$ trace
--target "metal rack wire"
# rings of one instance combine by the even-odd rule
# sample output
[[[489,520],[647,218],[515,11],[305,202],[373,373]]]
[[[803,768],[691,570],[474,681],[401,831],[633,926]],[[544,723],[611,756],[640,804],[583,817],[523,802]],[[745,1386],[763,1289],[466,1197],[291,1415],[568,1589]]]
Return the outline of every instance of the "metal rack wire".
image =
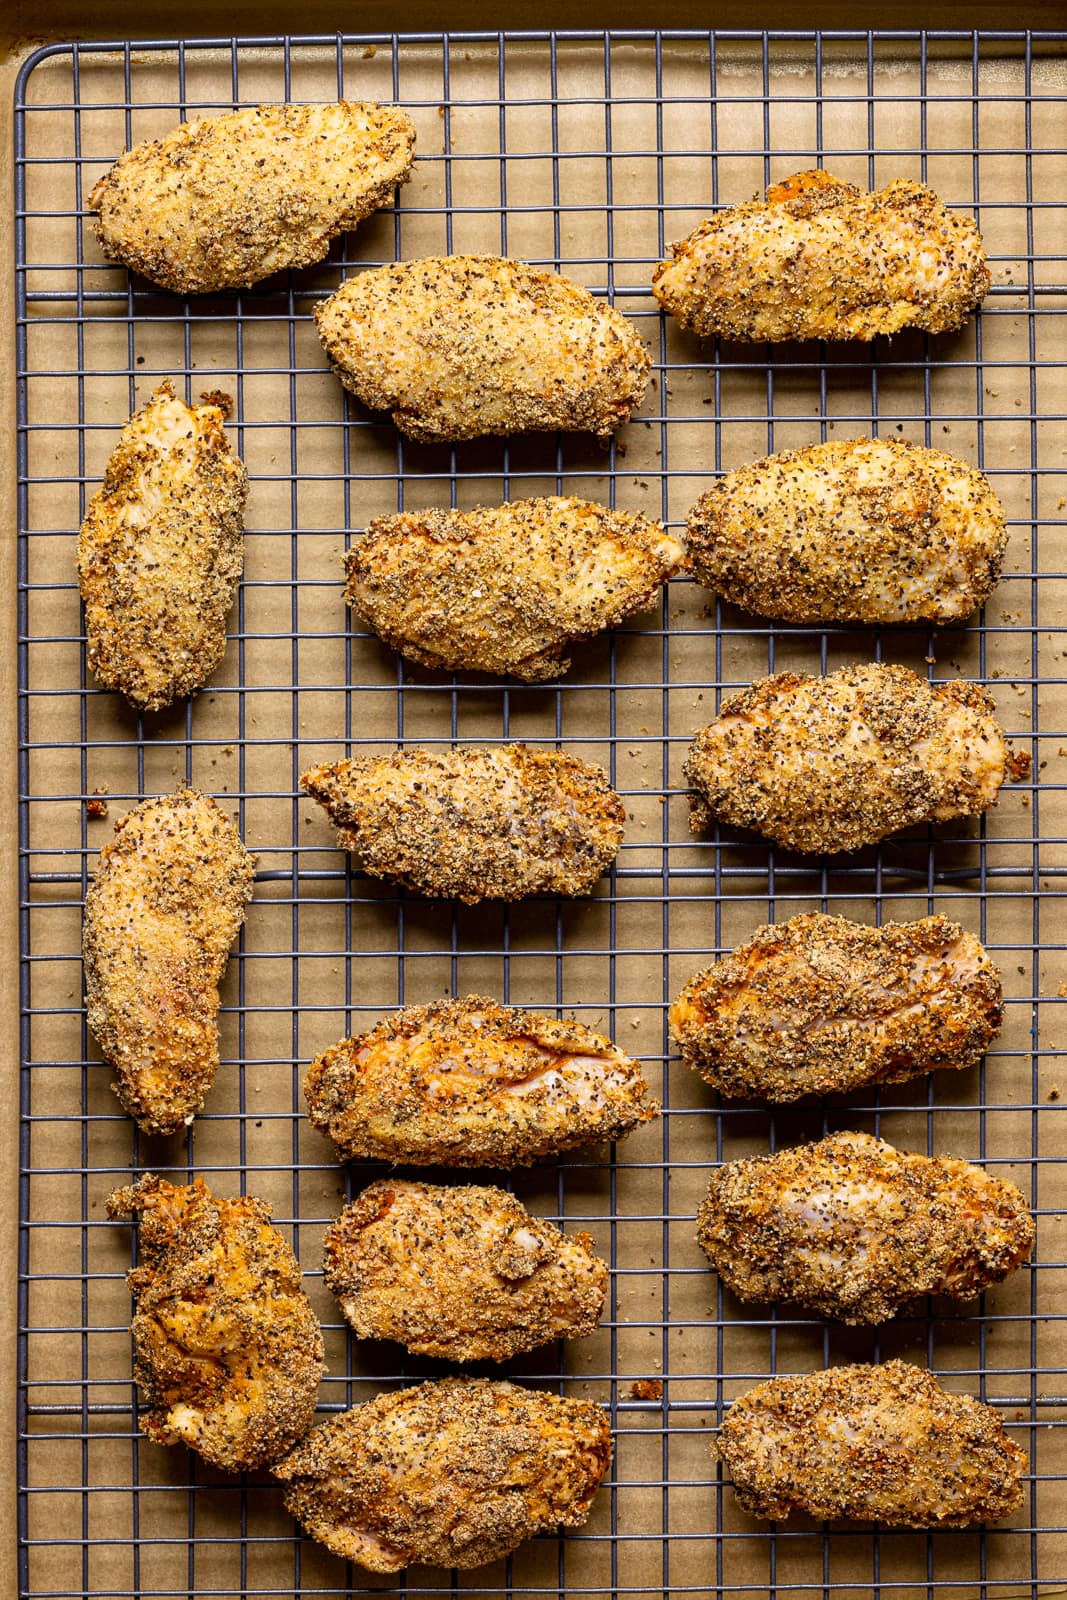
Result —
[[[644,32],[246,39],[47,46],[23,67],[16,102],[22,1056],[19,1319],[21,1592],[33,1596],[344,1594],[724,1594],[1018,1596],[1067,1582],[1064,1516],[1063,1160],[1056,1079],[1067,1044],[1056,1031],[1067,953],[1057,912],[1067,868],[1062,759],[1067,758],[1064,390],[1057,367],[1067,295],[1062,207],[1067,34]],[[132,1167],[204,1175],[224,1192],[245,1187],[270,1199],[301,1257],[329,1342],[323,1413],[444,1368],[351,1341],[317,1271],[320,1228],[373,1169],[341,1170],[302,1118],[301,1066],[319,1047],[404,1002],[479,990],[598,1023],[645,1061],[665,1114],[607,1155],[501,1176],[536,1211],[590,1227],[613,1270],[609,1313],[599,1336],[510,1364],[515,1376],[603,1400],[616,1430],[616,1465],[585,1530],[455,1580],[421,1567],[390,1589],[298,1539],[269,1480],[237,1481],[139,1438],[127,1340],[129,1233],[103,1220],[102,1200]],[[374,512],[567,490],[658,514],[675,529],[710,476],[765,451],[833,435],[899,431],[981,464],[1007,503],[1012,544],[1006,577],[980,622],[943,636],[767,627],[676,580],[657,615],[584,648],[558,687],[505,685],[411,671],[344,616],[336,555]],[[1005,971],[1007,1027],[979,1073],[900,1085],[866,1101],[781,1111],[719,1103],[670,1056],[665,1007],[687,976],[767,921],[820,905],[871,921],[943,910],[980,933]],[[823,669],[871,654],[986,682],[1033,771],[978,828],[938,829],[814,867],[748,838],[689,836],[680,760],[719,692],[786,665]],[[606,454],[588,440],[541,438],[416,448],[342,396],[310,328],[312,303],[358,266],[450,249],[502,251],[567,271],[631,315],[652,349],[656,381],[643,409]],[[1040,1218],[1034,1263],[974,1306],[932,1304],[873,1333],[740,1308],[705,1270],[692,1220],[713,1162],[847,1125],[874,1128],[902,1146],[966,1154],[1016,1177]],[[120,148],[202,110],[337,95],[398,101],[419,127],[417,179],[318,268],[232,296],[173,299],[105,264],[85,230],[83,196]],[[872,348],[700,346],[662,319],[649,293],[650,266],[705,213],[814,163],[873,186],[898,173],[920,176],[977,217],[989,244],[995,286],[969,331],[946,341],[907,335]],[[114,813],[185,778],[228,801],[259,860],[257,896],[224,989],[223,1067],[205,1112],[184,1141],[148,1142],[116,1109],[84,1023],[78,962],[81,899],[110,822],[90,820],[85,803],[106,787]],[[234,391],[232,432],[253,480],[245,577],[227,659],[209,690],[177,714],[136,719],[87,678],[72,556],[77,528],[122,421],[160,379]],[[729,1399],[765,1374],[902,1354],[992,1402],[1031,1454],[1025,1511],[1005,1527],[952,1536],[757,1524],[738,1512],[707,1445]],[[618,865],[587,906],[538,902],[508,909],[430,906],[364,879],[296,786],[303,768],[368,742],[523,738],[566,745],[603,762],[632,815]],[[635,1379],[662,1381],[661,1398],[634,1398]]]

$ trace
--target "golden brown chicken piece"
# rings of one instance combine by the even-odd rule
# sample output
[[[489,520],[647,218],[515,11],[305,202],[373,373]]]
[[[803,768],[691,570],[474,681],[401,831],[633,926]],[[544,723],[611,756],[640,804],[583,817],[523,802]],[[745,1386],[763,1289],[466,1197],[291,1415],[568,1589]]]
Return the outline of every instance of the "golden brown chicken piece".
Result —
[[[978,685],[960,679],[930,686],[905,667],[865,662],[821,677],[788,672],[765,678],[723,702],[717,721],[695,735],[684,769],[693,789],[690,826],[698,833],[714,820],[755,830],[781,846],[804,853],[851,851],[913,825],[978,815],[994,804],[1006,774],[1007,752],[1004,733],[993,717],[993,699]]]
[[[919,182],[896,178],[882,191],[866,192],[821,170],[808,170],[770,187],[765,194],[707,220],[672,248],[672,258],[658,265],[652,289],[661,306],[699,336],[751,341],[805,340],[814,338],[871,340],[911,326],[933,333],[957,330],[986,294],[991,281],[979,232],[971,218],[947,209],[939,197]]]
[[[448,256],[389,265],[356,274],[315,310],[320,337],[339,380],[369,408],[390,411],[398,429],[419,441],[456,440],[526,431],[587,430],[605,437],[626,420],[644,397],[651,361],[635,329],[619,312],[567,278],[520,262],[493,256]]]
[[[445,1186],[391,1179],[367,1187],[327,1230],[324,1239],[325,1284],[340,1301],[346,1318],[359,1337],[397,1340],[413,1353],[456,1361],[503,1360],[558,1338],[582,1337],[598,1327],[608,1287],[608,1268],[593,1252],[593,1239],[583,1231],[570,1236],[529,1214],[515,1198],[499,1187]]]
[[[513,900],[539,893],[573,897],[591,892],[598,878],[613,862],[621,842],[625,810],[601,769],[564,753],[517,744],[491,748],[463,747],[446,750],[412,748],[381,757],[368,755],[321,766],[301,775],[300,786],[322,805],[338,828],[340,847],[360,854],[365,871],[433,897],[455,897],[470,905],[486,899]]]
[[[252,1196],[218,1199],[200,1179],[180,1188],[149,1173],[136,1184],[113,1192],[106,1204],[109,1218],[140,1213],[141,1264],[128,1273],[127,1283],[138,1304],[131,1328],[135,1349],[135,1378],[143,1401],[138,1424],[147,1436],[163,1446],[182,1442],[217,1467],[236,1472],[266,1465],[290,1450],[312,1425],[324,1353],[322,1337],[293,1252],[270,1222],[270,1206]]]
[[[1007,1517],[1021,1507],[1027,1456],[1007,1435],[994,1408],[969,1397],[945,1392],[929,1372],[896,1359],[877,1366],[859,1364],[760,1384],[733,1402],[718,1435],[717,1451],[731,1472],[739,1506],[748,1514],[778,1521],[799,1510],[821,1520],[849,1519],[876,1520],[889,1527],[936,1528],[966,1527]]]
[[[361,1036],[334,1044],[309,1067],[304,1086],[312,1125],[334,1141],[343,1157],[462,1167],[527,1165],[546,1155],[617,1138],[658,1114],[639,1067],[603,1036],[574,1021],[559,1021],[475,996],[408,1007]]]
[[[663,584],[685,564],[685,550],[660,524],[642,516],[572,498],[546,497],[467,511],[427,510],[377,518],[347,554],[347,600],[390,646],[427,667],[509,674],[530,682],[553,678],[569,668],[566,645],[617,625],[625,616],[655,603]]]
[[[781,924],[760,927],[749,942],[691,980],[671,1007],[670,1028],[685,1061],[723,1095],[790,1102],[804,1095],[844,1092],[880,1083],[897,1082],[941,1068],[963,1069],[976,1065],[999,1030],[1003,1014],[1000,973],[976,938],[940,915],[874,928],[820,913],[804,913]]]
[[[727,1163],[715,1173],[697,1216],[697,1239],[720,1277],[741,1300],[796,1305],[849,1324],[885,1322],[915,1296],[944,1293],[968,1299],[1005,1278],[1030,1256],[1034,1240],[1034,1222],[1020,1189],[963,1160],[902,1152],[862,1132],[841,1132],[814,1143]]]
[[[612,1455],[608,1419],[600,1406],[502,1382],[449,1378],[377,1397],[322,1425],[272,1470],[286,1484],[285,1505],[306,1532],[336,1554],[375,1572],[395,1572],[414,1562],[466,1569],[501,1558],[536,1533],[584,1524]]]
[[[987,600],[998,579],[1007,539],[1004,510],[983,474],[951,456],[903,441],[860,439],[824,443],[771,456],[726,474],[688,513],[688,553],[695,578],[733,603],[758,614],[795,623],[846,622],[902,624],[923,621],[941,625],[966,618]]]
[[[78,572],[85,613],[88,667],[107,689],[119,689],[138,710],[157,711],[205,684],[224,656],[226,623],[243,565],[243,514],[248,478],[241,460],[232,455],[223,425],[224,413],[217,405],[186,406],[165,382],[128,422],[106,469],[103,487],[92,498],[78,538]]]
[[[127,151],[95,185],[86,202],[99,215],[94,228],[105,256],[175,293],[195,294],[248,286],[280,270],[311,265],[325,258],[332,240],[390,201],[395,187],[410,178],[415,129],[408,117],[396,108],[342,101],[323,105],[266,105],[181,125],[162,140],[147,141]]]
[[[145,800],[116,824],[114,840],[104,847],[84,904],[83,949],[88,1025],[119,1079],[113,1086],[123,1106],[147,1134],[170,1134],[191,1123],[214,1079],[219,1064],[218,987],[252,894],[255,859],[245,848],[234,825],[213,799],[190,788],[173,795]]]

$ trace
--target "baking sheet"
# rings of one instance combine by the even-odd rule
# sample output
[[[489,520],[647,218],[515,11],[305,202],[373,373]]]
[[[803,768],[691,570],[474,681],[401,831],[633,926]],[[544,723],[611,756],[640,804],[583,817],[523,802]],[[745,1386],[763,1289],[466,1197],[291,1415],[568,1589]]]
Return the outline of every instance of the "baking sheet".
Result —
[[[20,693],[24,1039],[21,1324],[22,1591],[32,1595],[825,1593],[1008,1596],[1065,1583],[1062,1159],[1065,817],[1064,392],[1063,60],[1038,43],[843,38],[453,37],[168,49],[62,47],[31,62],[22,89],[23,273]],[[262,1194],[298,1250],[328,1343],[322,1414],[447,1368],[349,1339],[319,1274],[321,1228],[376,1169],[342,1169],[302,1115],[301,1070],[319,1048],[406,1003],[469,990],[575,1014],[641,1057],[666,1114],[618,1147],[509,1176],[530,1209],[589,1228],[613,1267],[610,1310],[597,1336],[508,1364],[509,1374],[601,1400],[611,1409],[617,1460],[585,1530],[459,1578],[415,1567],[405,1585],[353,1571],[295,1532],[266,1476],[245,1484],[138,1436],[128,1337],[131,1233],[102,1215],[109,1190],[143,1168]],[[983,465],[1006,504],[1012,535],[1005,575],[981,623],[941,634],[771,628],[676,580],[659,610],[580,650],[558,688],[455,679],[405,666],[345,614],[339,560],[348,538],[378,512],[548,492],[579,493],[663,517],[673,528],[713,475],[766,452],[876,430],[929,443]],[[719,1103],[670,1053],[664,1007],[690,975],[764,922],[818,906],[869,921],[944,911],[982,935],[1005,970],[1005,1031],[981,1071],[781,1112]],[[981,677],[1033,770],[982,823],[926,831],[820,868],[736,834],[692,839],[680,766],[690,737],[725,693],[771,668],[826,669],[873,654],[942,676]],[[610,451],[578,436],[415,447],[341,394],[309,320],[313,303],[361,265],[443,251],[500,251],[562,269],[631,315],[654,355],[655,386]],[[1021,1184],[1040,1215],[1035,1262],[973,1306],[937,1302],[872,1333],[745,1307],[721,1291],[693,1239],[693,1219],[712,1163],[846,1126],[875,1130],[899,1145],[978,1158]],[[330,99],[338,94],[400,102],[418,125],[417,172],[392,210],[367,222],[319,267],[238,295],[182,302],[104,263],[81,213],[83,196],[125,143],[162,134],[183,116],[271,99]],[[701,345],[660,317],[648,289],[653,262],[707,212],[818,161],[862,184],[915,175],[978,216],[993,262],[994,290],[966,331],[930,342],[913,333],[866,347]],[[120,1112],[83,1021],[79,951],[83,888],[117,815],[185,778],[229,804],[260,864],[256,897],[224,990],[223,1069],[188,1139],[147,1141]],[[165,376],[190,398],[220,387],[235,396],[231,433],[251,472],[245,576],[225,664],[191,707],[141,720],[86,679],[74,561],[77,526],[127,414]],[[708,1449],[724,1404],[763,1375],[898,1355],[932,1366],[949,1386],[989,1398],[1032,1458],[1024,1511],[988,1534],[831,1533],[799,1518],[775,1532],[740,1513]],[[337,852],[325,816],[296,790],[299,771],[360,745],[525,737],[605,764],[631,815],[618,866],[589,902],[453,909],[391,892]],[[662,1400],[631,1399],[635,1379],[662,1380]],[[105,788],[111,817],[90,821],[85,801]]]

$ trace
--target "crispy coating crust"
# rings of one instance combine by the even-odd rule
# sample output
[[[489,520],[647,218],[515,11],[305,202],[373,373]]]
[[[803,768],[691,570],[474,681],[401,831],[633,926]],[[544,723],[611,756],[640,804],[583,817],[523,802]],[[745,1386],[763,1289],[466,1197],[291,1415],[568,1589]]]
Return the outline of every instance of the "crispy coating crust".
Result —
[[[787,672],[765,678],[723,702],[717,721],[696,733],[684,769],[696,792],[691,801],[691,829],[700,833],[716,819],[733,826],[751,828],[784,847],[807,854],[857,849],[913,825],[980,814],[994,804],[1006,774],[1007,752],[1004,733],[993,717],[993,699],[978,685],[959,679],[931,686],[903,667],[865,662],[821,677]]]
[[[873,1084],[901,1081],[940,1068],[964,1069],[976,1065],[1000,1028],[1003,1013],[1000,974],[977,939],[941,915],[874,928],[820,913],[805,913],[780,924],[760,927],[749,942],[693,978],[672,1005],[669,1024],[685,1061],[722,1094],[786,1103],[807,1094],[847,1092]]]
[[[415,129],[406,115],[395,108],[343,101],[325,105],[268,105],[181,125],[161,141],[149,141],[128,150],[96,184],[86,203],[99,214],[94,227],[104,255],[176,294],[195,294],[248,286],[280,270],[311,265],[325,258],[332,240],[390,201],[395,187],[410,178]]]
[[[1025,1453],[1008,1437],[994,1408],[971,1398],[946,1392],[928,1372],[896,1359],[883,1364],[843,1366],[797,1378],[777,1378],[759,1385],[733,1403],[720,1430],[716,1448],[732,1474],[739,1506],[748,1514],[778,1521],[799,1510],[820,1519],[872,1519],[890,1527],[939,1528],[965,1527],[1010,1516],[1023,1504],[1022,1475],[1028,1465]]]
[[[136,1184],[113,1192],[106,1204],[109,1218],[140,1213],[141,1264],[128,1274],[127,1283],[138,1304],[131,1328],[135,1347],[135,1378],[143,1401],[138,1423],[147,1436],[163,1446],[183,1442],[217,1467],[236,1472],[266,1465],[290,1450],[312,1424],[325,1349],[318,1323],[301,1283],[300,1268],[290,1247],[270,1223],[270,1206],[253,1196],[217,1199],[200,1179],[179,1188],[149,1173]]]
[[[398,429],[420,441],[454,440],[527,431],[587,430],[605,437],[626,420],[643,399],[652,362],[634,328],[619,312],[564,276],[495,256],[449,256],[388,265],[351,276],[334,295],[314,308],[321,340],[339,380],[369,408],[390,411]]]
[[[255,859],[245,848],[234,825],[212,798],[184,788],[172,796],[147,799],[116,823],[114,839],[101,850],[98,868],[85,898],[83,951],[88,1025],[119,1079],[113,1087],[125,1109],[147,1134],[170,1134],[192,1122],[219,1066],[218,987],[252,894]]]
[[[506,1382],[450,1378],[379,1396],[318,1428],[272,1470],[287,1486],[284,1503],[310,1537],[318,1539],[334,1553],[376,1572],[394,1572],[414,1562],[467,1569],[495,1560],[540,1531],[583,1524],[612,1457],[610,1427],[601,1406],[531,1390]]]
[[[470,905],[486,899],[513,900],[540,893],[572,897],[589,893],[617,855],[626,811],[601,769],[564,753],[515,744],[492,748],[462,747],[443,751],[413,748],[381,757],[368,755],[325,765],[302,774],[300,786],[323,806],[337,827],[341,848],[358,853],[369,875],[390,879],[432,897],[455,897]]]
[[[818,1142],[724,1165],[713,1177],[697,1217],[697,1238],[719,1276],[744,1301],[791,1303],[851,1324],[884,1322],[917,1295],[948,1294],[968,1299],[1005,1278],[1030,1256],[1034,1240],[1034,1222],[1020,1189],[963,1160],[902,1152],[862,1132],[840,1132]]]
[[[340,1301],[346,1318],[359,1337],[395,1339],[413,1353],[456,1361],[503,1360],[561,1337],[586,1336],[598,1327],[608,1286],[608,1267],[593,1254],[593,1239],[583,1231],[570,1236],[534,1217],[511,1195],[497,1187],[433,1185],[401,1180],[382,1180],[365,1189],[325,1232],[324,1269],[326,1285]]]
[[[704,221],[691,235],[672,246],[672,258],[659,264],[652,282],[655,298],[687,328],[701,336],[750,341],[778,341],[816,338],[868,340],[912,326],[934,333],[957,330],[986,294],[991,282],[979,233],[971,218],[946,209],[939,197],[919,182],[897,178],[881,191],[866,192],[821,170],[810,170],[769,187],[766,194]]]
[[[106,688],[120,690],[139,710],[160,710],[205,684],[221,660],[226,645],[226,621],[243,566],[243,513],[248,484],[244,464],[231,453],[219,406],[189,407],[175,397],[169,381],[155,391],[147,405],[131,417],[107,466],[103,486],[92,498],[78,538],[78,573],[85,614],[88,667]]]
[[[987,600],[999,575],[1007,540],[1004,510],[983,474],[951,456],[903,441],[858,439],[829,442],[770,456],[725,475],[688,513],[688,553],[695,578],[733,603],[761,615],[792,622],[945,623],[962,620]]]
[[[466,1167],[527,1165],[546,1155],[617,1138],[658,1113],[638,1066],[604,1037],[574,1021],[558,1021],[475,995],[465,998],[406,1008],[361,1036],[334,1044],[309,1067],[304,1086],[312,1126],[333,1139],[343,1157]]]
[[[685,550],[661,525],[643,516],[572,498],[546,497],[467,511],[427,510],[377,518],[348,553],[346,599],[390,646],[430,668],[470,669],[535,681],[553,678],[570,667],[565,646],[616,625],[625,617],[654,603],[663,584],[685,564]]]

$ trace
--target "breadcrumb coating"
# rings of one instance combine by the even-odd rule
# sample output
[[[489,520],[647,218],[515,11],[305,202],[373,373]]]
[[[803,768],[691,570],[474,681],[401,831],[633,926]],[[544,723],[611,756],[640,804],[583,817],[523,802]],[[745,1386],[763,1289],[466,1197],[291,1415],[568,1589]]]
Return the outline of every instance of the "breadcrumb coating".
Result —
[[[389,645],[426,667],[510,674],[530,683],[556,677],[570,666],[565,648],[574,641],[589,638],[655,602],[664,583],[685,565],[685,550],[660,524],[642,516],[577,499],[552,496],[465,511],[419,510],[375,519],[347,554],[347,600]]]
[[[760,615],[796,623],[847,622],[897,624],[925,621],[940,625],[964,619],[987,600],[999,576],[1007,540],[1005,513],[984,474],[949,455],[903,441],[861,438],[824,443],[768,457],[727,474],[697,502],[688,515],[688,552],[694,577],[732,603]]]
[[[117,822],[113,840],[101,850],[98,867],[85,898],[83,954],[88,1025],[118,1077],[113,1087],[123,1106],[147,1134],[171,1134],[191,1123],[214,1079],[219,1064],[218,987],[252,895],[255,858],[245,848],[233,823],[212,798],[187,787],[170,796],[147,799]]]
[[[824,339],[870,340],[911,326],[933,333],[957,330],[986,294],[991,281],[979,232],[971,218],[947,209],[938,196],[919,182],[898,177],[881,191],[867,192],[815,168],[771,186],[765,194],[704,221],[688,237],[672,246],[672,258],[658,264],[652,290],[662,307],[699,336],[748,341]]]
[[[600,1405],[484,1379],[450,1378],[379,1396],[322,1425],[272,1470],[286,1486],[285,1505],[307,1533],[338,1555],[376,1572],[395,1572],[414,1562],[465,1569],[499,1559],[539,1532],[583,1525],[612,1456],[608,1418]]]
[[[742,1300],[796,1305],[852,1325],[884,1322],[916,1296],[942,1293],[968,1299],[1005,1278],[1030,1256],[1035,1237],[1033,1220],[1020,1189],[961,1159],[906,1153],[862,1132],[841,1132],[813,1143],[723,1165],[713,1176],[697,1217],[697,1239],[720,1277]]]
[[[384,756],[367,755],[314,768],[301,776],[300,786],[323,806],[337,827],[341,848],[358,853],[367,872],[434,897],[455,897],[470,905],[486,899],[511,901],[534,894],[586,895],[615,858],[621,841],[626,811],[601,769],[562,752],[514,744],[495,748],[462,747],[449,750],[411,748]]]
[[[205,685],[221,660],[226,646],[226,623],[243,566],[243,515],[249,480],[242,461],[231,453],[220,406],[190,407],[175,397],[169,381],[155,390],[147,405],[131,417],[107,466],[102,488],[92,497],[78,540],[78,575],[85,612],[88,668],[106,688],[120,690],[139,711],[156,711]]]
[[[390,411],[397,427],[415,441],[457,441],[485,435],[541,431],[589,431],[606,437],[629,418],[644,396],[652,362],[635,329],[618,311],[564,276],[502,257],[458,255],[397,263],[358,273],[315,309],[320,337],[341,383],[371,409]]]
[[[197,294],[249,286],[278,271],[321,262],[335,238],[390,201],[395,187],[410,178],[415,130],[409,118],[397,108],[343,101],[322,105],[266,105],[181,125],[162,140],[147,141],[129,150],[96,183],[86,202],[98,215],[94,228],[105,257],[178,294]]]
[[[514,1197],[496,1186],[445,1186],[391,1179],[372,1184],[347,1206],[324,1236],[324,1274],[327,1287],[340,1300],[345,1317],[359,1337],[397,1340],[415,1354],[457,1361],[503,1360],[554,1340],[589,1335],[599,1324],[608,1287],[608,1268],[593,1252],[593,1240],[585,1231],[569,1235],[531,1215]]]
[[[994,1408],[969,1397],[945,1392],[929,1372],[895,1359],[880,1365],[844,1365],[798,1378],[777,1378],[759,1385],[732,1403],[718,1436],[717,1451],[731,1472],[739,1506],[748,1514],[777,1521],[800,1511],[822,1520],[875,1520],[888,1527],[961,1528],[1003,1519],[1021,1508],[1023,1497],[1022,1476],[1028,1465],[1026,1454],[1009,1438]]]
[[[820,677],[788,672],[765,678],[723,702],[717,721],[696,733],[684,769],[692,786],[691,827],[701,833],[714,820],[757,831],[781,846],[804,853],[851,851],[914,825],[976,815],[993,806],[1006,774],[1007,750],[1003,731],[993,718],[994,702],[980,685],[960,680],[930,685],[902,666],[865,662]]]
[[[574,1021],[560,1021],[475,996],[406,1008],[359,1037],[333,1045],[310,1066],[304,1085],[311,1125],[334,1141],[342,1157],[452,1166],[521,1166],[559,1152],[618,1138],[658,1113],[639,1067],[606,1038]]]
[[[976,1065],[1002,1026],[1002,990],[999,972],[977,939],[941,915],[873,928],[821,913],[804,913],[781,924],[760,927],[747,943],[691,980],[670,1008],[670,1028],[685,1061],[723,1095],[787,1103],[804,1095],[846,1092],[874,1084],[897,1082],[941,1068],[965,1069]]]
[[[131,1328],[135,1349],[135,1378],[143,1401],[138,1421],[143,1433],[160,1445],[183,1443],[216,1466],[236,1473],[271,1463],[290,1449],[312,1425],[320,1377],[325,1370],[323,1340],[292,1250],[270,1222],[270,1206],[251,1196],[218,1199],[199,1178],[182,1188],[148,1173],[136,1184],[113,1192],[106,1203],[109,1218],[139,1214],[140,1263],[126,1277],[137,1304]]]

